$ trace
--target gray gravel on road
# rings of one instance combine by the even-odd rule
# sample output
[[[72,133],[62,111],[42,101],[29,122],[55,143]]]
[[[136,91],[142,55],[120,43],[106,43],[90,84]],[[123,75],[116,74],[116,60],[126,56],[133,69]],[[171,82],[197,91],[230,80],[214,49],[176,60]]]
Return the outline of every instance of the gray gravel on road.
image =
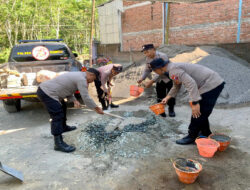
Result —
[[[110,131],[105,130],[106,126],[108,126],[113,123],[113,119],[107,118],[103,118],[97,119],[81,126],[85,130],[82,130],[80,134],[77,135],[76,146],[79,151],[85,154],[91,154],[94,156],[99,156],[104,154],[108,154],[114,158],[124,157],[129,158],[139,158],[151,153],[155,152],[156,147],[163,139],[172,138],[176,138],[175,132],[179,130],[175,128],[180,124],[177,122],[171,122],[161,118],[160,116],[157,116],[152,113],[141,110],[140,112],[144,114],[143,118],[136,116],[136,112],[124,112],[125,121],[116,125],[119,129],[115,129]],[[138,122],[133,122],[137,118]],[[121,125],[124,127],[120,128],[120,126]]]

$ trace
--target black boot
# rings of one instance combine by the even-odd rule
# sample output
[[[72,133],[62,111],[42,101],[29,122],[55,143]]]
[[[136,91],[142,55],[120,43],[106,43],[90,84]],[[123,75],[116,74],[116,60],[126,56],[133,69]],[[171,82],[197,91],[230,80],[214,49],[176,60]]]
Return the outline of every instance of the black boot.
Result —
[[[102,109],[105,110],[109,109],[108,108],[108,106],[106,104],[105,100],[103,98],[101,101],[100,99],[101,106],[102,104]]]
[[[63,130],[63,132],[67,132],[72,131],[77,129],[77,127],[75,126],[70,126],[66,125]]]
[[[169,113],[169,117],[175,117],[176,115],[174,111],[174,106],[173,108],[172,106],[168,108]]]
[[[75,151],[75,147],[68,145],[63,141],[62,135],[57,135],[59,136],[54,136],[54,141],[55,145],[54,146],[54,150],[59,151],[65,152],[69,153],[67,152],[71,152]]]
[[[160,115],[165,118],[166,117],[166,113],[165,112],[161,114]]]
[[[118,108],[119,106],[120,105],[116,105],[111,102],[111,106],[110,104],[111,108]]]
[[[184,138],[177,140],[176,139],[176,144],[185,145],[194,143],[196,138],[193,137],[189,135],[185,136]]]

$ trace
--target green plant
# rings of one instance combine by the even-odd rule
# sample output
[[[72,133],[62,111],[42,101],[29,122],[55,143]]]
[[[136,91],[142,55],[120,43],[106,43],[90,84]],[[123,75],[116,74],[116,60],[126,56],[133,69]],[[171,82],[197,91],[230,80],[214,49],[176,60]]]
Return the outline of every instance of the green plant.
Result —
[[[4,49],[0,49],[0,64],[3,63],[7,62],[9,57],[10,52],[10,48],[6,48]]]

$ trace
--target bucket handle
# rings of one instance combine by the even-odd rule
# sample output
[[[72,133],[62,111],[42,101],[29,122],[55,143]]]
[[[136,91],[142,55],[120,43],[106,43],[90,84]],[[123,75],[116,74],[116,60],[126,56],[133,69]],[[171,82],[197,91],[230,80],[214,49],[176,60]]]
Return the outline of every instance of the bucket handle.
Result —
[[[196,139],[205,138],[209,138],[206,136],[201,135],[196,138]]]

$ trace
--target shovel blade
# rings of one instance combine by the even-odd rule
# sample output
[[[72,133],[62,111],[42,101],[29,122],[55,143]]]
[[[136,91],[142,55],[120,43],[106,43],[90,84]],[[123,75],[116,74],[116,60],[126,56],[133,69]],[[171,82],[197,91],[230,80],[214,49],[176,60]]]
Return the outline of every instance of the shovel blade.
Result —
[[[8,175],[9,175],[17,179],[22,182],[23,182],[24,178],[22,173],[21,172],[9,167],[5,165],[3,165],[0,161],[0,170]]]

